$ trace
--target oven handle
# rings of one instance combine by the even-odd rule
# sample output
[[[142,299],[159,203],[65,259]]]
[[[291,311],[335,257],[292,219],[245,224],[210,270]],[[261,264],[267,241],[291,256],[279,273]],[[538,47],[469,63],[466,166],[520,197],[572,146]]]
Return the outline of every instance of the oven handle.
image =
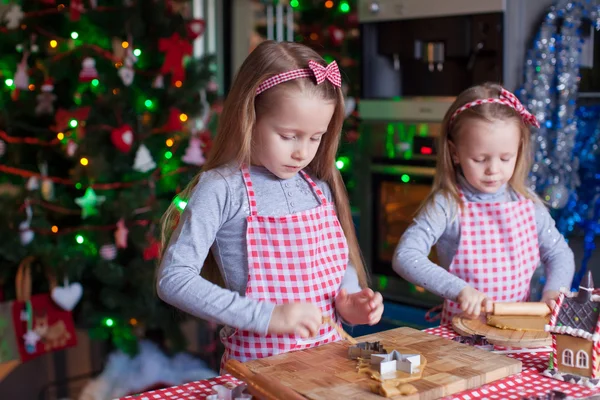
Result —
[[[405,174],[416,176],[427,177],[435,177],[435,168],[427,167],[410,166],[402,165],[394,165],[372,164],[371,167],[371,171],[377,173],[388,175],[395,175],[399,176]]]

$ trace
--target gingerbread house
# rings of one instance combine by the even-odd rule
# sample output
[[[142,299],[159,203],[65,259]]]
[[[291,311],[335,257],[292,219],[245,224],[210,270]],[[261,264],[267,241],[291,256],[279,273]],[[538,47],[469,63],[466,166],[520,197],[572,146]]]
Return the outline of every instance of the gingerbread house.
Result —
[[[551,316],[549,324],[545,326],[546,331],[551,333],[552,337],[553,356],[552,363],[554,371],[561,374],[570,374],[594,379],[599,377],[600,335],[600,296],[593,294],[594,286],[591,271],[582,280],[578,293],[562,290]]]

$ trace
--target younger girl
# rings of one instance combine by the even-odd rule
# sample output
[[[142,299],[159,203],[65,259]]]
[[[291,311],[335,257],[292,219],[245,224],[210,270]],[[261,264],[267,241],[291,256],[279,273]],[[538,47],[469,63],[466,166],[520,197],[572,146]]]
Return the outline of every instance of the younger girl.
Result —
[[[569,287],[574,273],[573,254],[544,206],[535,195],[526,188],[526,180],[530,165],[530,133],[528,125],[539,126],[537,120],[528,112],[514,95],[496,84],[487,83],[468,89],[459,95],[444,117],[439,144],[436,174],[432,192],[411,225],[403,235],[396,249],[393,265],[395,271],[404,278],[446,299],[442,314],[442,324],[450,323],[453,315],[462,311],[468,316],[477,317],[482,312],[491,312],[493,302],[519,302],[528,300],[530,281],[540,261],[544,265],[547,278],[542,298],[551,307],[561,287]],[[428,255],[434,244],[442,267],[430,262]]]
[[[224,106],[216,139],[203,171],[179,196],[189,200],[179,222],[177,210],[171,206],[164,218],[163,235],[164,251],[157,278],[158,295],[165,301],[195,316],[226,325],[220,335],[226,349],[221,365],[229,358],[244,361],[307,348],[339,340],[340,336],[331,326],[323,323],[323,318],[355,324],[376,324],[383,312],[382,297],[369,289],[352,222],[349,205],[341,177],[335,166],[335,157],[344,117],[344,107],[340,73],[335,62],[327,65],[317,53],[303,45],[267,41],[258,46],[241,66]],[[212,283],[202,277],[215,272],[224,280],[225,289]]]

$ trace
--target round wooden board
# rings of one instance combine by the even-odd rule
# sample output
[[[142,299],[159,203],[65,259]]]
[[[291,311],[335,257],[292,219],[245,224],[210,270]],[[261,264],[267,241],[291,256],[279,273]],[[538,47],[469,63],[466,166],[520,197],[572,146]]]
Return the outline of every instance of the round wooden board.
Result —
[[[453,328],[459,335],[471,335],[476,334],[485,336],[488,341],[495,345],[509,347],[522,347],[527,348],[551,346],[552,342],[550,334],[546,332],[524,331],[520,331],[508,329],[500,329],[486,324],[485,317],[478,319],[469,319],[459,316],[455,316],[452,321]]]

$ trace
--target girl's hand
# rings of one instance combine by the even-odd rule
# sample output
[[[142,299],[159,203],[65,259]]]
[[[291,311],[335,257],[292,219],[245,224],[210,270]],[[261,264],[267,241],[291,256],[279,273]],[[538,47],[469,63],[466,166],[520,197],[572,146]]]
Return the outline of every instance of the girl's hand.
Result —
[[[478,291],[470,286],[466,286],[458,295],[457,302],[459,303],[464,316],[468,318],[478,318],[481,313],[489,312],[493,312],[493,301],[484,294]]]
[[[553,291],[549,290],[544,292],[541,301],[546,303],[550,309],[552,311],[556,305],[556,300],[559,296],[560,292],[558,291]]]
[[[267,333],[272,334],[297,334],[303,338],[307,338],[316,336],[322,323],[322,314],[320,309],[312,303],[289,303],[276,306],[272,314]]]
[[[350,324],[364,324],[373,325],[379,322],[381,318],[384,309],[382,296],[379,292],[375,293],[369,287],[359,292],[349,295],[344,288],[338,294],[335,301],[335,307],[337,312],[342,319]]]

